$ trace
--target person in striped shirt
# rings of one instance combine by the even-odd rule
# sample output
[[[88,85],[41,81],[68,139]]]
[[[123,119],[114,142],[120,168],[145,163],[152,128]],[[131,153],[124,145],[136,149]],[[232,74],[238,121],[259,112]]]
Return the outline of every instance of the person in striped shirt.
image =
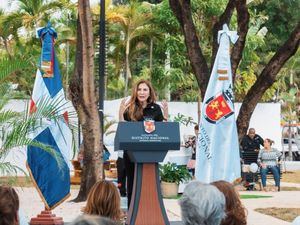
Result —
[[[264,148],[260,150],[258,155],[258,159],[257,161],[261,168],[260,169],[261,178],[264,191],[268,191],[266,189],[266,176],[269,171],[273,174],[275,182],[275,186],[279,192],[280,180],[280,171],[278,165],[281,156],[281,152],[276,149],[271,147],[274,142],[270,139],[268,138],[264,140]]]

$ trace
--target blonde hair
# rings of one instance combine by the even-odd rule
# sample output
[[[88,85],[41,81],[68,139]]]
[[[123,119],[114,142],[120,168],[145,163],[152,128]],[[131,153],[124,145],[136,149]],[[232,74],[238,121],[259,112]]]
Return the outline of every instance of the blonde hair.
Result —
[[[83,210],[85,214],[103,216],[111,219],[115,221],[119,221],[121,218],[120,200],[120,196],[117,188],[113,183],[108,181],[102,180],[94,184],[89,193],[87,198],[87,202],[86,206]]]
[[[142,119],[143,115],[143,108],[141,104],[139,102],[137,96],[138,88],[140,84],[146,84],[148,87],[150,92],[147,101],[148,104],[153,103],[156,101],[156,97],[154,89],[152,86],[152,84],[147,80],[140,80],[133,86],[132,90],[132,94],[129,103],[128,112],[129,118],[133,121],[138,121]]]

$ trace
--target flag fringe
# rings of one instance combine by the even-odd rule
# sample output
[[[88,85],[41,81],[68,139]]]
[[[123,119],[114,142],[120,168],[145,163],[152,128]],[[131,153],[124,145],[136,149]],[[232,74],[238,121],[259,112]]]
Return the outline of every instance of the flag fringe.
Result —
[[[37,184],[34,178],[31,170],[29,166],[27,160],[26,162],[26,167],[29,172],[29,174],[34,186],[37,190],[39,195],[41,198],[41,199],[45,205],[45,208],[48,210],[52,210],[62,203],[68,198],[72,195],[69,193],[58,202],[54,205],[51,208],[48,204],[42,193]]]

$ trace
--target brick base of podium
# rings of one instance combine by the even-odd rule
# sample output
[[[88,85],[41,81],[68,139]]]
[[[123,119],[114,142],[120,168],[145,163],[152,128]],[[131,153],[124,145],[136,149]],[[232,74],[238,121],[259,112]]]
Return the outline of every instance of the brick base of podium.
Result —
[[[62,217],[58,217],[50,211],[44,210],[46,211],[42,211],[38,216],[34,218],[31,218],[30,225],[62,225],[64,224],[63,219]]]

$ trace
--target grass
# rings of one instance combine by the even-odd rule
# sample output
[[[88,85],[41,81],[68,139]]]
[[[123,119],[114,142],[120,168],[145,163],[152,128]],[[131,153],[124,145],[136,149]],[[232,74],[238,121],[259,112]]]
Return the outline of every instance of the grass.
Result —
[[[248,194],[250,195],[244,194],[246,195],[240,195],[240,198],[243,199],[251,199],[266,198],[272,198],[272,196],[264,195],[252,195]],[[183,194],[178,194],[177,196],[171,197],[164,197],[164,199],[180,199],[182,195]]]
[[[252,195],[248,194],[250,195],[244,194],[246,195],[240,195],[240,198],[243,199],[251,199],[266,198],[270,198],[273,196],[263,195]]]
[[[300,191],[300,188],[298,187],[281,187],[281,189],[280,187],[281,191]]]
[[[167,197],[162,197],[165,199],[180,199],[182,195],[183,194],[178,194],[177,196]]]
[[[71,185],[71,189],[80,189],[80,185]]]
[[[23,177],[25,176],[16,177],[13,176],[9,177],[0,177],[0,185],[14,186],[17,187],[33,187],[33,183],[31,181],[29,177]]]
[[[258,208],[254,210],[256,211],[263,214],[269,215],[282,220],[286,221],[291,222],[299,215],[300,215],[300,208],[280,208],[273,207],[269,208]]]
[[[296,171],[288,172],[283,172],[282,175],[282,180],[280,181],[284,182],[299,183],[300,183],[300,170]]]

